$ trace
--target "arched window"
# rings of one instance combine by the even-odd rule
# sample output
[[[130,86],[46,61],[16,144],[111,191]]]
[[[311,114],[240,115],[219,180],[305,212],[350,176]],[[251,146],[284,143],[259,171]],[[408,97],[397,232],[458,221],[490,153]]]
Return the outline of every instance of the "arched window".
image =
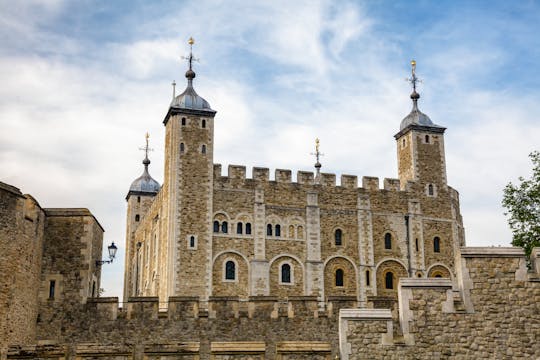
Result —
[[[293,225],[289,225],[288,236],[290,238],[295,238],[294,230],[294,226]]]
[[[195,236],[190,236],[189,243],[189,247],[191,248],[195,248]]]
[[[366,286],[370,286],[370,271],[368,270],[367,269],[365,274],[366,278]]]
[[[225,265],[225,279],[228,280],[236,280],[236,264],[232,261],[227,261]]]
[[[214,233],[218,233],[220,228],[220,226],[219,221],[215,220],[217,221],[214,221],[213,226],[213,231]]]
[[[426,143],[430,143],[430,140],[429,135],[425,135],[425,141]]]
[[[440,239],[439,237],[435,237],[433,241],[433,246],[434,252],[439,253],[440,253]]]
[[[184,153],[185,149],[185,147],[184,143],[180,143],[180,153]]]
[[[429,196],[433,196],[434,194],[434,188],[432,184],[429,184],[428,187],[428,194]]]
[[[281,236],[281,228],[279,224],[278,224],[276,225],[275,226],[275,236],[277,237]]]
[[[271,224],[267,224],[267,236],[272,236],[272,226]]]
[[[437,274],[436,273],[435,278],[442,278],[442,275],[441,274]]]
[[[299,239],[303,239],[303,228],[302,226],[298,226],[297,229],[297,238]]]
[[[245,230],[246,234],[249,235],[251,234],[251,223],[246,223]]]
[[[391,249],[392,247],[392,235],[390,233],[386,233],[385,236],[384,243],[385,249]]]
[[[417,237],[415,240],[415,249],[417,253],[419,250],[418,239]]]
[[[140,220],[140,216],[141,215],[137,214],[135,216],[135,221],[138,222]]]
[[[202,145],[201,148],[201,152],[202,154],[206,154],[206,145]]]
[[[227,233],[228,231],[228,224],[225,220],[221,225],[222,234],[223,233]]]
[[[393,289],[393,278],[394,276],[392,272],[387,272],[385,276],[385,288],[388,289]]]
[[[140,203],[141,199],[141,198],[139,195],[137,198],[137,202]]]
[[[243,232],[243,225],[240,221],[238,224],[237,222],[237,228],[236,230],[237,234],[242,234]]]
[[[341,246],[342,244],[342,231],[341,229],[337,229],[336,231],[335,229],[335,245],[337,246]]]
[[[288,264],[283,264],[281,267],[281,283],[287,283],[287,284],[291,283],[291,266]]]
[[[186,125],[186,119],[184,116],[181,120],[181,125],[184,126]]]
[[[202,121],[202,128],[206,128],[206,121],[204,118]]]
[[[335,286],[339,286],[340,287],[344,286],[344,271],[341,269],[337,269],[335,273]]]

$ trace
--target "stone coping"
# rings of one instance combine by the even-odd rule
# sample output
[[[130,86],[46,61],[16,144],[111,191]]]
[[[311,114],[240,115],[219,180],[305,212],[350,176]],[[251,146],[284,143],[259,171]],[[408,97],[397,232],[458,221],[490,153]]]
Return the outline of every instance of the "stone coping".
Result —
[[[398,285],[402,288],[442,288],[440,287],[447,288],[452,288],[452,282],[450,279],[446,278],[401,278]]]
[[[129,297],[128,299],[128,303],[145,302],[159,303],[159,298],[157,297]]]
[[[0,182],[0,189],[5,190],[11,193],[21,197],[24,197],[19,188],[16,187],[3,182]]]
[[[355,296],[348,296],[345,295],[341,296],[329,296],[327,297],[327,301],[331,302],[342,301],[357,301],[357,297]]]
[[[519,247],[461,247],[461,256],[466,258],[481,257],[524,257],[525,255],[524,249]]]
[[[266,342],[257,342],[242,341],[238,342],[211,342],[211,353],[237,353],[239,352],[244,353],[264,353],[266,349]]]
[[[117,303],[119,302],[119,298],[117,297],[96,297],[92,298],[88,298],[87,301],[89,303]]]
[[[60,217],[83,216],[91,216],[97,224],[102,230],[103,232],[105,231],[95,216],[86,208],[43,208],[47,217]]]
[[[331,352],[331,344],[327,342],[317,341],[286,341],[282,342],[278,342],[276,345],[277,352]]]
[[[340,319],[345,319],[368,320],[392,320],[392,314],[390,309],[373,309],[356,308],[352,309],[340,309],[339,316]]]
[[[536,247],[532,249],[531,254],[531,258],[535,258],[540,257],[540,247]]]
[[[168,298],[168,301],[169,303],[174,302],[199,302],[200,298],[197,296],[172,296]]]

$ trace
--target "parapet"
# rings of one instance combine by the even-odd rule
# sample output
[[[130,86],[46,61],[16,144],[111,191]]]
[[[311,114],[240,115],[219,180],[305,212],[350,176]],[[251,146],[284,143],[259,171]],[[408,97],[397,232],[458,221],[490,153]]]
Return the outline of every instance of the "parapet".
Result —
[[[44,208],[45,213],[47,217],[69,217],[88,216],[93,218],[96,224],[100,227],[102,231],[106,231],[104,229],[94,215],[86,208]]]
[[[312,172],[298,171],[297,174],[297,182],[300,184],[313,184],[314,182],[314,173]]]
[[[399,191],[400,189],[400,181],[399,179],[385,178],[384,181],[384,190],[393,191]]]
[[[357,299],[353,296],[329,297],[327,302],[322,309],[316,296],[292,296],[286,299],[270,296],[253,296],[246,300],[235,296],[211,297],[203,304],[198,297],[170,297],[165,309],[159,309],[165,304],[160,304],[158,297],[130,297],[123,308],[119,308],[118,298],[114,297],[87,299],[86,308],[92,318],[110,321],[122,318],[132,321],[138,321],[144,319],[157,320],[163,318],[171,320],[184,320],[201,318],[218,319],[244,318],[266,320],[271,319],[300,317],[305,318],[336,317],[340,309],[357,306]]]
[[[380,190],[379,189],[379,178],[375,177],[371,177],[366,176],[362,177],[362,187],[367,190],[374,191]]]
[[[269,181],[269,168],[253,167],[252,174],[254,180],[266,182]]]
[[[291,174],[292,174],[291,170],[280,169],[276,169],[275,172],[275,181],[279,183],[291,183],[292,179]]]
[[[235,165],[229,165],[228,168],[228,177],[231,179],[240,180],[244,181],[246,178],[246,168],[245,166]]]
[[[325,186],[334,187],[336,186],[336,176],[335,174],[325,173],[321,173],[321,185]]]
[[[358,180],[357,176],[353,175],[347,175],[343,174],[342,176],[341,174],[341,186],[345,188],[352,189],[356,189],[358,186]]]

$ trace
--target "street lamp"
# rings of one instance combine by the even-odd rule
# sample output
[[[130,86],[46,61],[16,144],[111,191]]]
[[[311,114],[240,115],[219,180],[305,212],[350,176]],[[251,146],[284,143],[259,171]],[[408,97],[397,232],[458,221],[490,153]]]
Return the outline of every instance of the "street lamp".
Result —
[[[114,243],[113,241],[108,247],[109,260],[96,260],[96,266],[100,266],[103,264],[107,264],[112,263],[114,258],[115,258],[117,250],[118,249]]]

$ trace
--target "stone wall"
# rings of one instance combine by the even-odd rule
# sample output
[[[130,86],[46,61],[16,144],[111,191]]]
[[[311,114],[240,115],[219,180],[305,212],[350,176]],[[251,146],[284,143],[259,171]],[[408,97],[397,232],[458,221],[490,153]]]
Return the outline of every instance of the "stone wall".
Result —
[[[208,310],[203,310],[198,299],[193,297],[170,297],[166,311],[160,311],[157,297],[130,298],[123,308],[118,308],[118,298],[100,298],[90,299],[71,313],[56,313],[61,320],[58,330],[40,334],[35,343],[20,343],[10,347],[7,359],[36,358],[71,359],[92,359],[104,356],[109,359],[168,359],[222,359],[333,359],[338,352],[338,316],[340,308],[356,306],[354,299],[336,299],[320,310],[316,297],[292,297],[285,301],[280,301],[275,297],[253,297],[246,301],[240,301],[238,297],[211,297],[207,303]]]
[[[28,195],[23,195],[17,188],[0,182],[0,324],[0,350],[10,343],[23,343],[32,342],[35,337],[38,302],[38,292],[40,281],[45,214],[35,199]]]
[[[461,248],[462,255],[458,262],[460,269],[457,281],[462,292],[453,291],[454,284],[448,279],[401,279],[399,286],[399,322],[393,322],[390,311],[359,309],[342,310],[340,317],[340,343],[342,359],[373,359],[377,358],[410,359],[431,359],[444,358],[467,359],[539,358],[540,320],[540,273],[536,270],[527,272],[523,250],[518,248]],[[533,254],[533,263],[540,258],[539,248]]]
[[[77,315],[81,305],[85,303],[88,298],[99,296],[101,269],[95,262],[102,259],[102,252],[103,230],[97,221],[87,209],[45,209],[46,219],[43,248],[43,253],[39,292],[39,313],[37,319],[37,329],[38,337],[49,336],[59,336],[66,316],[69,318]]]

